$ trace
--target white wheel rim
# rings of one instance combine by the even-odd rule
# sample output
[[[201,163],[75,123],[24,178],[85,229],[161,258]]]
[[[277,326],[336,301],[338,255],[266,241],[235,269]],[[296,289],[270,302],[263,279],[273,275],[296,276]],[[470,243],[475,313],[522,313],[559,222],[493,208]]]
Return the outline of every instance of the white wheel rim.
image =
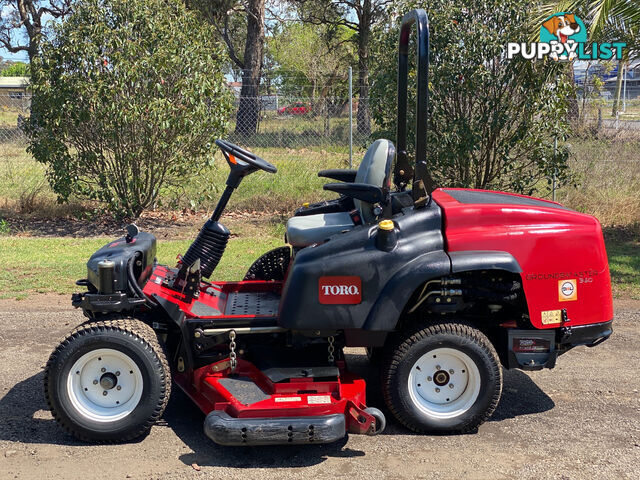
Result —
[[[97,349],[86,354],[79,358],[70,369],[67,380],[67,392],[72,405],[81,416],[89,420],[100,422],[114,422],[127,416],[136,408],[142,396],[143,388],[143,380],[141,372],[136,363],[127,355],[120,351],[112,349]]]
[[[474,361],[466,354],[458,350],[450,348],[438,348],[427,353],[418,359],[412,367],[408,379],[409,395],[415,406],[424,414],[434,419],[448,419],[456,417],[468,411],[478,398],[481,384],[480,372]]]

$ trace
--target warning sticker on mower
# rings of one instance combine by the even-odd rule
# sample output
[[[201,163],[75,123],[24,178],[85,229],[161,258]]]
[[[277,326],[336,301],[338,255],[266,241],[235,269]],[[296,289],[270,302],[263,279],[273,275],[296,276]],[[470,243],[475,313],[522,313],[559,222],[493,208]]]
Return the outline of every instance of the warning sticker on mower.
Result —
[[[573,301],[577,300],[577,284],[576,279],[571,279],[567,280],[560,280],[558,283],[558,296],[560,302],[569,301]]]
[[[307,403],[311,405],[312,404],[329,404],[331,403],[331,399],[330,395],[311,395],[307,397]]]
[[[551,310],[547,311],[541,311],[541,322],[543,325],[556,324],[562,322],[562,310]]]
[[[298,396],[294,397],[278,397],[274,398],[274,400],[276,403],[287,402],[298,402],[302,400],[302,398]]]
[[[362,285],[361,278],[357,276],[324,276],[319,278],[319,304],[357,304],[361,303],[362,294],[361,293]]]

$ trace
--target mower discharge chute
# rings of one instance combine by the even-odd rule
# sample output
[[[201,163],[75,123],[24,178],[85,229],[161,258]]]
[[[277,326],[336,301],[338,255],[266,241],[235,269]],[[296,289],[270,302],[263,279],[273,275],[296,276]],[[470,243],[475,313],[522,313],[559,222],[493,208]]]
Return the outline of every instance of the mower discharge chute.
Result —
[[[467,189],[434,188],[426,158],[428,23],[424,10],[415,10],[403,17],[399,49],[397,149],[389,140],[376,140],[367,151],[358,170],[324,170],[318,175],[334,180],[323,188],[340,194],[337,199],[303,207],[287,222],[286,245],[265,254],[252,265],[242,282],[207,281],[215,271],[231,233],[219,220],[231,195],[245,176],[259,170],[276,173],[274,165],[238,146],[222,140],[216,141],[230,168],[227,186],[214,212],[176,267],[155,264],[156,238],[130,227],[127,235],[102,247],[88,260],[88,278],[78,281],[87,291],[73,295],[72,302],[90,319],[70,333],[52,354],[46,367],[45,392],[53,416],[79,439],[106,442],[131,440],[147,432],[165,409],[173,380],[205,414],[204,433],[223,446],[332,442],[349,433],[377,434],[387,423],[381,410],[367,406],[365,381],[349,371],[342,348],[363,346],[380,368],[382,392],[389,412],[406,427],[417,432],[471,432],[493,414],[502,393],[502,367],[530,370],[553,367],[559,355],[578,345],[595,346],[610,336],[613,316],[610,277],[599,221],[549,201],[524,196]],[[406,140],[408,46],[413,23],[417,28],[418,69],[415,162],[408,161]]]

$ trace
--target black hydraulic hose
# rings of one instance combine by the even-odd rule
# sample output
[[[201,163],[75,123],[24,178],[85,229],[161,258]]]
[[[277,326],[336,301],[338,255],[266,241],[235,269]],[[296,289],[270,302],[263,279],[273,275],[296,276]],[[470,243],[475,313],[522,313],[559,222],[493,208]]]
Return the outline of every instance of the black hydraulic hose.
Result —
[[[138,283],[133,268],[134,264],[134,260],[136,260],[140,254],[138,251],[133,257],[129,259],[127,266],[127,273],[129,286],[137,297],[144,300],[146,305],[151,308],[157,307],[157,302],[150,297],[145,294],[144,293]]]
[[[518,293],[506,294],[502,292],[494,292],[482,289],[472,288],[462,288],[462,294],[468,297],[499,301],[510,303],[515,301],[519,298]]]

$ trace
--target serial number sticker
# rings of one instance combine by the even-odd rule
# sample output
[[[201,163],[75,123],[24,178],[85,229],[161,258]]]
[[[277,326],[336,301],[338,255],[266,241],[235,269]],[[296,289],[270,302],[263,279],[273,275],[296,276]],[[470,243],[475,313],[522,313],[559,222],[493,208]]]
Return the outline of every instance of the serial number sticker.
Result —
[[[316,396],[311,395],[307,397],[307,403],[310,404],[329,404],[331,403],[331,399],[329,395],[326,395]]]
[[[298,402],[302,400],[302,398],[298,396],[296,397],[277,397],[273,400],[277,403],[286,402]]]
[[[541,311],[541,320],[543,325],[546,325],[560,323],[562,322],[562,310],[551,310],[547,311]]]

